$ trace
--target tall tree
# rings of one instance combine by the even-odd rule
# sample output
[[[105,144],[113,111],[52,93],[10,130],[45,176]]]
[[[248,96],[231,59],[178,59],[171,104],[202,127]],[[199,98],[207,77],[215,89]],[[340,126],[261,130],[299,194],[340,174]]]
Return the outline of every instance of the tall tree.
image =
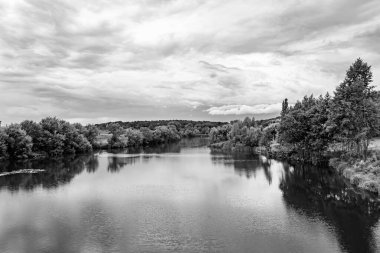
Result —
[[[342,149],[361,156],[366,160],[370,139],[374,137],[378,130],[379,119],[378,118],[378,109],[375,103],[376,93],[370,85],[372,78],[371,66],[364,62],[359,58],[348,69],[344,80],[336,89],[330,110],[328,128],[333,135],[336,141],[342,144]]]
[[[284,117],[288,111],[289,107],[288,109],[288,100],[289,99],[285,98],[282,103],[281,117]]]
[[[365,86],[370,86],[369,85],[372,81],[372,76],[371,67],[360,58],[358,58],[349,68],[346,72],[346,76],[342,84],[345,85],[350,85],[357,81],[361,81],[363,82]]]

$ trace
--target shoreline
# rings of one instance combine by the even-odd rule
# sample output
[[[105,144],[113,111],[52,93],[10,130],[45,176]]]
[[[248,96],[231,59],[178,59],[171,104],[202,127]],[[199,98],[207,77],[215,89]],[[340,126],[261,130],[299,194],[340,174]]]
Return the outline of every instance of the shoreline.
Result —
[[[349,183],[355,189],[376,195],[375,200],[380,202],[380,151],[376,149],[372,150],[372,156],[366,161],[355,159],[348,159],[344,160],[330,155],[326,155],[322,159],[318,159],[318,163],[316,164],[286,152],[286,149],[278,145],[274,145],[269,147],[262,146],[256,147],[248,147],[241,144],[235,146],[227,141],[214,143],[208,146],[212,149],[227,152],[240,152],[243,150],[266,156],[267,158],[282,161],[286,161],[290,163],[297,163],[318,166],[325,166],[337,173]]]

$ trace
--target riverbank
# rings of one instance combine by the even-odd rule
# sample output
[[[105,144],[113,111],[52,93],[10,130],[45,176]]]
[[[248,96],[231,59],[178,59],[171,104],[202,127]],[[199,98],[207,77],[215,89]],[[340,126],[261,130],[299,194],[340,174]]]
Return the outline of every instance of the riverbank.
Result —
[[[227,151],[237,152],[242,151],[252,151],[252,152],[264,155],[269,158],[296,163],[305,163],[320,164],[327,165],[339,173],[343,177],[353,186],[359,189],[371,192],[379,196],[380,194],[380,139],[379,138],[372,140],[370,147],[370,154],[366,161],[352,158],[347,158],[334,157],[332,153],[327,153],[323,154],[322,158],[314,158],[314,161],[307,160],[303,158],[291,148],[278,143],[274,143],[269,146],[247,147],[241,144],[233,144],[229,141],[220,142],[211,144],[210,148],[226,152]]]
[[[353,160],[343,160],[339,158],[333,158],[329,160],[329,165],[338,171],[342,175],[349,180],[351,184],[361,189],[369,191],[375,193],[379,195],[380,191],[380,152],[374,152],[371,156],[367,161],[359,160],[351,159]]]

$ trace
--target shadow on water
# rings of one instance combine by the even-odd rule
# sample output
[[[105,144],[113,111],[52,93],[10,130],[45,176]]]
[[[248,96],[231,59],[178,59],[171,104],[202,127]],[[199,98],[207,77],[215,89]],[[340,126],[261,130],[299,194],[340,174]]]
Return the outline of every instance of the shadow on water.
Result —
[[[211,159],[214,164],[222,164],[228,167],[233,167],[235,172],[236,173],[241,176],[245,176],[247,179],[254,177],[255,179],[257,171],[263,170],[265,177],[269,184],[273,183],[272,182],[272,178],[271,165],[272,161],[263,156],[255,154],[251,152],[231,152],[229,153],[212,150],[211,153]]]
[[[280,188],[283,193],[283,198],[287,208],[294,210],[300,215],[305,216],[309,219],[320,218],[332,227],[336,234],[343,252],[377,252],[375,239],[373,233],[373,229],[380,216],[378,203],[373,201],[369,194],[357,191],[348,185],[344,179],[328,169],[303,166],[290,167],[288,164],[284,163],[284,172],[280,182]]]
[[[45,170],[42,172],[30,174],[26,173],[0,176],[0,189],[7,189],[11,191],[26,190],[32,190],[37,187],[42,187],[47,189],[51,188],[55,188],[61,185],[69,183],[74,177],[85,170],[90,173],[95,172],[99,166],[98,159],[95,155],[86,155],[84,156],[66,156],[60,159],[27,161],[21,162],[8,161],[0,163],[0,173],[24,170]]]

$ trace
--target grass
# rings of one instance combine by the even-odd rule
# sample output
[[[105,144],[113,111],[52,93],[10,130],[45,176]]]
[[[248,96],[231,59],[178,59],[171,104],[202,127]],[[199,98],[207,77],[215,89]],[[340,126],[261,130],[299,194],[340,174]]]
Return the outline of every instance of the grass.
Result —
[[[338,158],[334,158],[330,159],[330,165],[336,169],[346,178],[350,181],[350,183],[361,189],[363,189],[375,193],[379,195],[380,193],[380,150],[372,150],[371,155],[367,161],[360,160],[344,161]]]

